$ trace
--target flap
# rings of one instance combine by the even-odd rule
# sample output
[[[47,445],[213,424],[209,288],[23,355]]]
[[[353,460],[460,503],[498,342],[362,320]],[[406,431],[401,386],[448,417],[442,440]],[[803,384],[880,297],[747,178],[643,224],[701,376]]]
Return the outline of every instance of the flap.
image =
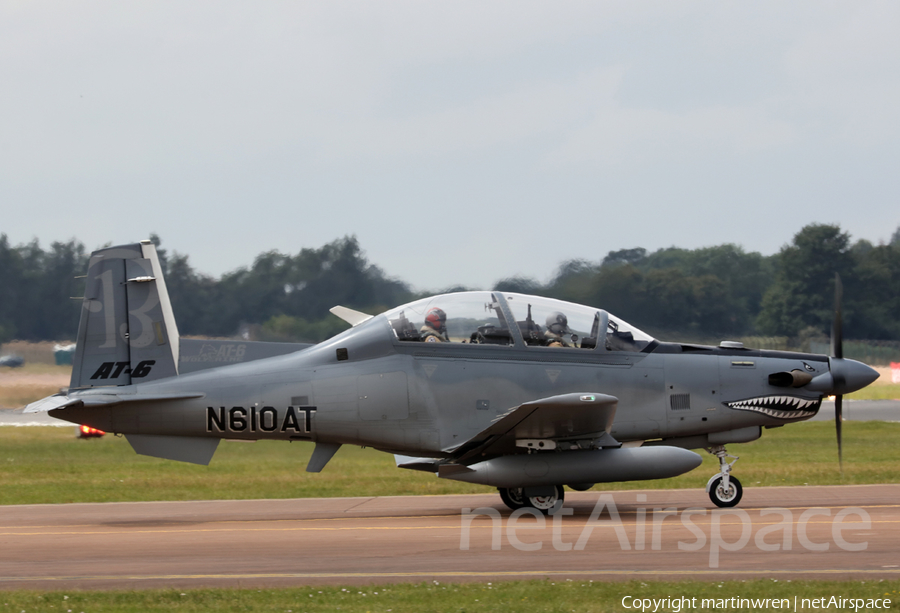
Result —
[[[528,402],[512,409],[499,417],[487,428],[459,446],[450,450],[457,462],[463,463],[471,459],[483,460],[488,456],[515,452],[515,441],[519,439],[551,439],[557,441],[599,438],[608,433],[613,424],[618,400],[612,396],[595,393],[571,393]]]

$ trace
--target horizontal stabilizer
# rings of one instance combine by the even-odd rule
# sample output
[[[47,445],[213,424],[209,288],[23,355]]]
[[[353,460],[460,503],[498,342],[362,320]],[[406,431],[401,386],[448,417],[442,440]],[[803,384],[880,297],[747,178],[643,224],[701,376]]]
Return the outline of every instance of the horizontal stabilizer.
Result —
[[[83,404],[81,398],[71,398],[63,394],[56,394],[28,404],[24,409],[22,413],[33,413],[48,412],[52,410],[65,408],[70,406]]]
[[[22,413],[33,413],[44,412],[78,406],[109,406],[123,403],[144,402],[158,402],[199,398],[205,397],[204,393],[136,394],[123,395],[85,392],[68,396],[61,394],[54,395],[35,402],[26,406]]]
[[[465,463],[476,458],[481,461],[490,456],[514,452],[516,439],[580,440],[605,438],[613,423],[618,401],[616,397],[595,393],[570,393],[524,403],[500,416],[490,426],[456,448],[449,450],[458,463]]]
[[[169,436],[155,435],[126,434],[125,437],[137,454],[203,465],[208,465],[214,454],[219,442],[220,438]]]

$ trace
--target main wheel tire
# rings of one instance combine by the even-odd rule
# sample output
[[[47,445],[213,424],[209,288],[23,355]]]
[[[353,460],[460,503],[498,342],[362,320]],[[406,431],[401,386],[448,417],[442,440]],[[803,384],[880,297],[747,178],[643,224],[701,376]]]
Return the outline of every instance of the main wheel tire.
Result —
[[[723,508],[728,508],[736,506],[740,501],[742,497],[742,487],[740,481],[735,477],[729,476],[729,487],[727,491],[723,488],[723,477],[719,476],[712,484],[709,491],[709,496],[712,502],[717,506]]]
[[[522,488],[498,488],[498,489],[502,502],[512,510],[516,510],[527,505],[525,501]]]
[[[561,504],[564,499],[564,488],[560,485],[556,485],[556,494],[548,496],[533,496],[527,498],[527,505],[540,511],[545,514],[547,514],[559,503]]]

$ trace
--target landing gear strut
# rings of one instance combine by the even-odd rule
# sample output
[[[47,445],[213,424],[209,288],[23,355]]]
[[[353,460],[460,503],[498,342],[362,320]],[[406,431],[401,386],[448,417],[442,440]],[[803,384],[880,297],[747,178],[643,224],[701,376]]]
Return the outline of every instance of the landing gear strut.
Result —
[[[706,488],[711,501],[718,507],[726,508],[736,506],[742,498],[742,487],[738,479],[729,475],[739,457],[726,453],[724,445],[719,445],[707,449],[708,452],[717,456],[720,464],[720,472],[712,477],[709,481]],[[726,458],[734,458],[730,463]]]
[[[515,510],[525,507],[529,507],[534,508],[546,514],[554,508],[558,502],[562,502],[564,498],[564,490],[562,485],[556,485],[554,494],[543,496],[534,496],[528,497],[524,495],[523,488],[498,488],[502,500],[510,509]]]

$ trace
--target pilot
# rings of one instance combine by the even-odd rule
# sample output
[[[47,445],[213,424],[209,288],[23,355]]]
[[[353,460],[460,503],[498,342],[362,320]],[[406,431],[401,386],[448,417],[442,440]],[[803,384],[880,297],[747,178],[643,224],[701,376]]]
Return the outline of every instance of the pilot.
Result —
[[[425,323],[420,330],[420,337],[423,342],[449,342],[446,325],[446,314],[441,308],[433,307],[428,312],[425,319]]]
[[[554,311],[549,314],[546,319],[546,330],[544,334],[548,347],[569,347],[573,346],[563,338],[564,334],[571,336],[573,332],[568,326],[567,316],[563,313],[559,311]]]

